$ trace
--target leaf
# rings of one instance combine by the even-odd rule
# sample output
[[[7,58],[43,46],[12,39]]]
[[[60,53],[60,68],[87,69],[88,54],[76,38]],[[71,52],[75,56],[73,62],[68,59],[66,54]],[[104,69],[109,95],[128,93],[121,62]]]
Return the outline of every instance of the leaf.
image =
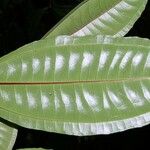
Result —
[[[49,39],[32,43],[31,44],[21,48],[13,53],[5,56],[5,61],[0,63],[0,116],[5,119],[13,122],[24,127],[29,128],[47,131],[81,136],[85,135],[108,134],[126,130],[132,128],[144,126],[150,123],[150,49],[149,51],[150,41],[146,39],[134,38],[115,38],[99,36],[91,36],[82,38],[65,37],[59,37],[50,41]],[[21,51],[25,48],[24,52]]]
[[[86,36],[84,35],[99,35],[97,34],[106,35],[111,35],[117,37],[124,36],[132,27],[143,11],[147,2],[147,0],[87,0],[85,1],[84,1],[79,5],[72,11],[62,20],[43,37],[49,37],[61,35]],[[51,33],[49,36],[49,32]]]
[[[16,139],[17,134],[17,130],[16,129],[6,125],[7,124],[5,124],[1,122],[0,123],[0,150],[12,150],[14,144]]]

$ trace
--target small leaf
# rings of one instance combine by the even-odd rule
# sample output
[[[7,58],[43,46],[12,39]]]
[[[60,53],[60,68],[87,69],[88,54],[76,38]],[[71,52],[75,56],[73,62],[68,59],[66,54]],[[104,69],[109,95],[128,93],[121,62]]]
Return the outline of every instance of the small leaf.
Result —
[[[17,130],[16,129],[6,125],[7,124],[5,124],[1,122],[0,123],[0,150],[12,150],[13,147],[16,139],[17,134]]]
[[[29,45],[23,47],[11,54],[5,56],[5,61],[0,62],[0,116],[5,119],[13,122],[24,127],[52,132],[54,132],[75,135],[84,135],[107,134],[126,130],[132,128],[143,126],[150,123],[150,49],[149,51],[150,41],[146,39],[134,38],[115,38],[99,36],[93,36],[82,38],[64,37],[49,40],[48,39],[32,43]],[[23,53],[22,49],[26,49]]]
[[[132,27],[143,11],[148,0],[98,0],[87,0],[83,2],[72,11],[62,20],[52,29],[43,37],[49,37],[61,35],[72,35],[76,36],[95,35],[99,35],[97,34],[106,35],[111,35],[117,37],[124,36]],[[49,32],[51,33],[49,36]]]

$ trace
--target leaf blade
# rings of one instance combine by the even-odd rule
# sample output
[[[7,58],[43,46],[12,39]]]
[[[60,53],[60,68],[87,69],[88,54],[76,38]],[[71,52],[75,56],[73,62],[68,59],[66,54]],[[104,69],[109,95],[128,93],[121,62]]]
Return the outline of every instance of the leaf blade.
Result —
[[[106,35],[111,35],[117,37],[124,36],[132,27],[143,11],[147,2],[147,0],[143,1],[138,0],[134,1],[126,0],[106,0],[108,1],[100,0],[102,1],[94,0],[89,0],[82,3],[76,8],[68,15],[48,32],[45,36],[49,37],[61,35],[85,36],[88,35],[99,35],[97,34]],[[50,36],[49,32],[51,32]]]
[[[150,123],[149,115],[150,107],[149,99],[150,91],[149,87],[150,81],[149,73],[150,71],[149,66],[150,54],[149,49],[150,45],[149,40],[137,38],[116,38],[97,36],[93,37],[79,38],[67,37],[69,42],[65,44],[66,38],[59,40],[53,40],[53,42],[57,41],[55,46],[44,47],[38,43],[34,43],[33,49],[38,44],[39,49],[26,51],[19,56],[17,52],[10,56],[8,54],[6,61],[1,63],[1,67],[4,72],[0,74],[1,83],[0,90],[1,101],[0,104],[0,112],[2,117],[25,127],[53,132],[78,135],[107,134],[122,131],[128,129],[145,125]],[[23,62],[27,64],[27,70],[22,66]],[[120,123],[122,125],[113,129],[113,126],[119,126]]]
[[[16,139],[17,134],[17,130],[16,129],[9,126],[1,122],[0,123],[0,137],[1,135],[0,140],[0,149],[3,150],[3,149],[7,150],[11,150],[12,149]]]

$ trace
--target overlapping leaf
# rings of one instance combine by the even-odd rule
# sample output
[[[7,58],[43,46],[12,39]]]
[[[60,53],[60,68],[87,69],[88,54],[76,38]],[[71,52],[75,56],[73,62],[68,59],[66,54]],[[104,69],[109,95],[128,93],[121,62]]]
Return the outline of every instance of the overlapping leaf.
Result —
[[[131,128],[137,127],[149,124],[150,120],[150,49],[149,51],[150,44],[149,40],[137,38],[118,38],[114,39],[110,37],[95,36],[95,37],[78,38],[68,37],[60,37],[50,41],[49,39],[33,43],[20,49],[12,54],[5,56],[5,61],[1,62],[0,67],[1,68],[0,73],[0,113],[3,118],[16,123],[24,127],[47,131],[69,134],[80,135],[107,134],[125,130]],[[19,53],[23,48],[27,49],[24,53]]]
[[[126,2],[122,1],[116,5],[107,12],[104,11],[102,12],[106,12],[100,16],[94,20],[88,23],[82,28],[74,33],[73,35],[82,36],[90,34],[108,34],[118,36],[126,34],[128,31],[132,26],[136,20],[140,15],[146,3],[146,1],[141,1],[141,7],[140,7],[132,1],[130,4],[130,1]],[[2,135],[1,146],[2,146],[1,149],[10,149],[12,148],[17,134],[17,130],[10,127],[1,123],[0,124],[1,129],[6,129],[5,130],[4,134],[3,132],[4,130],[2,132],[1,137]],[[61,25],[58,25],[58,30],[51,30],[56,36],[59,32],[60,33],[66,34],[65,27],[68,31],[68,27],[65,25],[64,27],[63,24],[65,21],[62,23],[62,27]],[[119,22],[119,21],[123,21],[120,18],[121,18],[120,16],[121,16],[129,14],[130,12],[131,17],[128,18],[126,17],[125,21],[120,23]],[[115,25],[115,30],[108,25],[111,23],[114,25]],[[71,26],[70,30],[71,34],[74,27],[72,28]],[[120,13],[121,15],[119,16],[118,14],[119,11],[122,13]],[[87,11],[87,9],[88,7],[83,8]],[[121,9],[118,11],[118,10],[119,7]],[[107,9],[108,7],[106,6],[105,8]],[[132,6],[128,8],[127,6]],[[69,16],[66,20],[69,18],[69,20],[70,20]],[[2,139],[5,137],[5,140]],[[60,32],[59,30],[60,28],[61,30]],[[114,3],[113,0],[112,3]],[[76,11],[74,12],[79,12],[77,11]],[[115,19],[113,18],[114,16],[115,18]],[[119,23],[115,22],[118,21],[118,22]],[[66,41],[63,42],[66,43]],[[113,11],[115,10],[116,12]],[[131,11],[126,11],[129,10]],[[120,19],[120,20],[116,20],[119,19]],[[2,58],[1,61],[2,63]],[[120,28],[120,32],[119,30]],[[7,139],[6,137],[7,135]]]
[[[1,122],[0,123],[0,150],[11,150],[12,149],[15,142],[16,137],[17,133],[17,130],[16,129],[6,125],[7,124],[5,124]]]
[[[98,34],[105,35],[111,35],[117,37],[125,35],[132,27],[133,25],[140,16],[145,7],[147,0],[86,0],[78,6],[71,12],[61,21],[54,28],[50,30],[51,34],[49,36],[49,31],[45,36],[49,37],[61,35],[73,35],[77,36],[94,35]]]

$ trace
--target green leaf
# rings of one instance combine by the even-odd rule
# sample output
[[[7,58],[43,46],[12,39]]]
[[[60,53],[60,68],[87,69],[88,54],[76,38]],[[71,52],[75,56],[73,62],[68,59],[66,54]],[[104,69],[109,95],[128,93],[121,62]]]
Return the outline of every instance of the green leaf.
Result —
[[[17,134],[17,130],[16,129],[9,126],[1,122],[0,123],[0,150],[12,150],[14,144],[16,139]]]
[[[62,20],[43,37],[49,37],[61,35],[73,35],[77,36],[94,35],[99,35],[97,34],[106,35],[111,35],[117,37],[119,37],[125,35],[132,27],[143,11],[147,2],[147,0],[87,0],[83,2],[72,11]],[[49,32],[51,33],[49,36]]]
[[[150,41],[146,39],[135,38],[115,38],[99,36],[91,36],[83,38],[76,38],[65,36],[50,40],[48,39],[32,43],[29,45],[23,47],[9,55],[5,56],[5,61],[0,62],[0,116],[5,119],[13,122],[23,127],[53,132],[75,135],[84,135],[107,134],[126,130],[132,128],[144,126],[150,123]],[[26,49],[23,53],[22,49]]]

